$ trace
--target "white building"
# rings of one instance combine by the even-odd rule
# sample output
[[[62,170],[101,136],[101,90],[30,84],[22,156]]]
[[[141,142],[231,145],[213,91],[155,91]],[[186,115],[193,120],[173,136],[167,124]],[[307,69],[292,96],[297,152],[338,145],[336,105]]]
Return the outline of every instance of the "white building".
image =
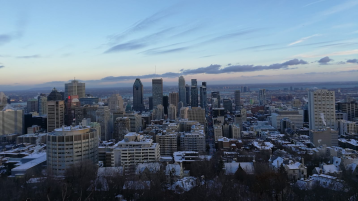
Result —
[[[336,119],[335,110],[335,95],[334,91],[330,91],[323,89],[322,90],[318,90],[312,91],[309,92],[309,100],[308,104],[309,116],[309,126],[310,130],[314,130],[323,129],[327,127],[334,128],[335,126],[335,117]]]
[[[113,94],[108,100],[108,106],[110,110],[112,113],[115,112],[124,112],[123,100],[121,96],[118,94]]]
[[[160,145],[157,143],[153,143],[153,140],[144,138],[145,136],[132,132],[125,135],[123,140],[117,143],[115,148],[113,149],[114,157],[114,166],[123,166],[126,174],[134,173],[137,164],[139,163],[158,162],[160,159]]]
[[[0,135],[13,134],[23,134],[23,111],[21,110],[17,110],[13,108],[9,105],[6,105],[0,113]]]
[[[170,104],[168,108],[168,119],[172,120],[176,120],[177,108],[175,105],[171,104]]]
[[[64,127],[55,129],[54,131],[48,134],[47,139],[47,163],[48,173],[56,175],[63,175],[66,169],[67,168],[74,164],[86,161],[87,162],[91,162],[94,164],[98,164],[98,139],[99,137],[96,130],[87,126],[78,126],[74,127],[70,126],[71,127]]]

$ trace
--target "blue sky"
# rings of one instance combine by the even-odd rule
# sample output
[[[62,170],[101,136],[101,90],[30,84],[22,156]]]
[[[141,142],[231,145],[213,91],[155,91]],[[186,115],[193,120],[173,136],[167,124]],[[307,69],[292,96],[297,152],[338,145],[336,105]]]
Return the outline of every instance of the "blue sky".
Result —
[[[1,1],[0,11],[1,15],[0,22],[0,90],[22,89],[47,86],[61,86],[73,77],[85,81],[88,87],[119,86],[129,86],[133,84],[135,77],[140,77],[144,83],[149,83],[152,77],[163,77],[165,84],[172,85],[176,84],[178,75],[184,75],[188,83],[191,78],[214,84],[233,84],[281,82],[330,81],[357,81],[358,69],[358,0],[326,0],[300,1],[282,0],[190,1],[80,1],[21,1]]]

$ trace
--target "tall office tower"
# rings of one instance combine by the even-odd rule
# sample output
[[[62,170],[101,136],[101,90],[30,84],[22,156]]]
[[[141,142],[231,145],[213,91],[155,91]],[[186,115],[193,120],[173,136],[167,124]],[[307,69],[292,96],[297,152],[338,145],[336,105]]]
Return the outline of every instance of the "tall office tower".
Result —
[[[186,103],[186,91],[185,84],[185,80],[183,76],[180,76],[179,79],[179,102],[182,101],[184,103]]]
[[[221,105],[220,102],[220,92],[218,91],[214,91],[212,92],[211,93],[211,104],[213,104],[213,98],[216,98],[218,103],[217,106],[219,109]]]
[[[0,135],[13,134],[23,134],[23,110],[17,110],[13,108],[8,104],[0,111]]]
[[[144,138],[144,136],[136,133],[131,132],[124,136],[124,140],[117,143],[117,147],[113,148],[114,162],[114,166],[122,166],[125,174],[135,173],[136,164],[140,163],[159,162],[160,158],[160,145],[157,143],[153,143],[153,140]]]
[[[167,96],[163,96],[163,100],[164,114],[167,115],[168,113],[169,99],[169,97]]]
[[[66,83],[65,86],[65,95],[64,93],[65,98],[72,95],[78,95],[79,98],[84,98],[85,96],[85,83],[81,83],[76,80],[74,80],[69,83]]]
[[[27,102],[27,113],[34,112],[38,112],[38,100],[36,99],[29,99]]]
[[[107,141],[111,139],[112,139],[111,124],[111,113],[109,108],[107,107],[109,106],[99,106],[96,112],[96,122],[98,122],[100,124],[101,128],[101,135],[100,137],[102,141]]]
[[[223,99],[223,106],[225,110],[225,112],[229,112],[232,113],[232,101],[229,99]]]
[[[184,107],[183,101],[182,103],[181,100],[178,104],[177,111],[177,116],[179,116],[180,111],[182,107]]]
[[[335,95],[334,91],[330,91],[322,89],[323,90],[319,90],[311,91],[309,93],[308,107],[309,115],[309,126],[310,130],[313,130],[324,129],[327,127],[334,128],[335,124],[336,117],[335,110]]]
[[[191,99],[190,94],[191,96],[190,90],[190,86],[186,84],[185,87],[186,96],[186,100],[185,104],[186,106],[190,106],[190,101]]]
[[[89,162],[96,164],[98,163],[98,132],[94,129],[87,126],[77,126],[75,127],[67,127],[57,128],[52,132],[48,134],[47,139],[47,172],[51,175],[63,175],[66,169],[77,163],[84,162],[84,161]]]
[[[154,107],[153,114],[153,119],[155,120],[159,120],[164,119],[164,109],[163,105],[158,105],[155,109]]]
[[[38,97],[38,112],[40,116],[48,114],[47,113],[47,98],[45,94],[40,94]]]
[[[118,94],[112,94],[108,101],[108,106],[109,108],[112,113],[119,111],[120,112],[124,112],[123,100],[121,96]]]
[[[153,98],[151,95],[149,98],[148,96],[149,110],[153,110]]]
[[[169,104],[172,104],[177,107],[178,106],[179,98],[179,93],[175,92],[171,92],[173,93],[169,93]]]
[[[138,78],[137,77],[133,85],[133,110],[136,111],[141,111],[145,110],[145,108],[143,100],[143,85],[140,79]]]
[[[58,128],[62,127],[64,124],[64,123],[65,104],[63,100],[48,100],[47,103],[47,132],[51,132]]]
[[[177,112],[177,106],[176,106],[172,104],[170,104],[168,108],[168,119],[172,120],[176,120]]]
[[[163,105],[163,80],[162,78],[160,79],[152,79],[152,91],[153,103],[153,107],[156,107],[158,105]]]
[[[62,94],[59,92],[58,92],[56,88],[53,88],[51,92],[47,97],[47,101],[51,101],[64,100]]]
[[[266,90],[264,89],[260,89],[259,92],[258,98],[259,102],[259,105],[265,105],[266,103]]]
[[[187,107],[182,107],[180,110],[180,118],[183,119],[188,119],[188,112],[189,108]]]
[[[191,107],[198,107],[198,94],[197,81],[196,79],[192,79],[191,82]]]
[[[65,102],[65,117],[64,115],[65,121],[65,125],[70,126],[77,121],[82,121],[83,118],[82,111],[76,109],[80,108],[80,103],[77,95],[71,95],[73,96],[68,96]],[[79,113],[81,114],[78,114]],[[80,116],[77,116],[78,115]]]
[[[235,90],[235,109],[237,112],[240,108],[241,103],[240,100],[241,96],[240,98],[240,90]]]
[[[130,127],[130,119],[127,117],[119,117],[115,119],[114,128],[113,138],[116,140],[123,140],[125,135],[128,133],[129,133]]]
[[[358,117],[358,103],[354,101],[350,101],[352,102],[341,102],[337,103],[337,110],[341,111],[343,113],[347,113],[348,119],[350,121],[354,121],[356,120],[354,119]]]
[[[206,109],[207,103],[207,93],[206,82],[202,82],[202,86],[200,88],[200,106],[205,109]]]

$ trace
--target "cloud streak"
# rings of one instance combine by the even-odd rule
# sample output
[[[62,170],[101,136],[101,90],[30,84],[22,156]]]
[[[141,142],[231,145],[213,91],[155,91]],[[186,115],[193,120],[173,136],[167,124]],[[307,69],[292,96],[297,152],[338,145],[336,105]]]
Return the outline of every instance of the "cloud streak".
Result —
[[[345,62],[349,63],[353,63],[358,64],[358,59],[350,59]]]
[[[321,35],[319,34],[314,34],[314,35],[302,38],[296,41],[289,44],[287,45],[290,46],[294,45],[300,43],[301,43],[313,37],[316,37]]]
[[[28,55],[26,56],[21,56],[15,57],[21,59],[26,59],[39,58],[42,56],[38,55]]]
[[[4,65],[0,65],[0,69],[6,67]]]

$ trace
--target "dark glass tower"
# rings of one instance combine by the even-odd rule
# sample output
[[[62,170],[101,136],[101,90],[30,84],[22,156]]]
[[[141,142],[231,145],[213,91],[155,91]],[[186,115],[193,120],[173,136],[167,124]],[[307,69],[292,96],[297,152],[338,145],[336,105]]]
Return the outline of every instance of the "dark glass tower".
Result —
[[[197,81],[196,79],[192,79],[191,82],[191,107],[198,107],[198,92]]]
[[[143,111],[145,109],[143,101],[143,85],[140,79],[138,78],[137,78],[134,83],[133,86],[133,110],[136,111]]]

